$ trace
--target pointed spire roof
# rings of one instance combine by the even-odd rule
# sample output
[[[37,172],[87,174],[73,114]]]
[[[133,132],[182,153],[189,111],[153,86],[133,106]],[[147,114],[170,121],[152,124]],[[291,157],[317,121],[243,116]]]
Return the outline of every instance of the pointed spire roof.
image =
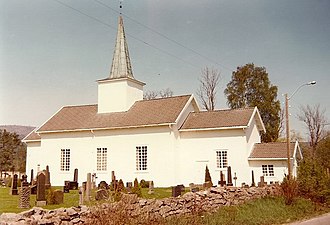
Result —
[[[134,78],[132,71],[131,63],[129,55],[128,46],[126,40],[124,29],[123,20],[122,16],[119,16],[118,28],[116,42],[111,68],[110,75],[109,79],[126,78]]]

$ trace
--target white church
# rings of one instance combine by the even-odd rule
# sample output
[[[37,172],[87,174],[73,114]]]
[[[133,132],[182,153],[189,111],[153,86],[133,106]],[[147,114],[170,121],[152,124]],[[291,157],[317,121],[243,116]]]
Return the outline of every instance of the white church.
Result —
[[[182,184],[187,186],[191,183],[200,184],[204,182],[205,167],[208,166],[214,185],[218,183],[221,170],[227,177],[227,166],[231,167],[232,177],[236,177],[235,183],[238,187],[243,183],[252,184],[252,170],[257,183],[260,176],[264,176],[266,182],[281,181],[287,172],[286,143],[261,143],[260,132],[265,131],[264,125],[257,108],[248,108],[233,110],[202,111],[193,95],[187,95],[147,100],[143,100],[143,88],[145,83],[137,80],[133,75],[124,29],[122,16],[119,16],[118,30],[110,76],[104,79],[98,80],[98,103],[91,105],[64,106],[42,125],[24,139],[27,146],[27,155],[26,170],[28,175],[32,168],[36,172],[49,166],[52,186],[63,186],[66,180],[73,180],[74,171],[77,167],[79,174],[79,184],[85,181],[87,173],[96,173],[97,183],[103,180],[107,182],[111,181],[111,172],[115,171],[116,177],[126,182],[132,182],[135,178],[149,181],[153,180],[156,187],[166,187]],[[297,160],[302,157],[298,143],[291,143],[291,162],[293,174],[296,174]]]

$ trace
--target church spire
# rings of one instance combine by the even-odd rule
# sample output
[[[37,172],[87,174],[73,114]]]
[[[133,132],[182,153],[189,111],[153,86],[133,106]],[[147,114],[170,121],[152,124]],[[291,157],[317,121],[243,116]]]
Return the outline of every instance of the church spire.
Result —
[[[117,35],[115,48],[112,63],[110,74],[110,79],[125,78],[134,78],[132,71],[131,65],[128,48],[125,35],[123,21],[122,17],[120,14],[119,18]]]

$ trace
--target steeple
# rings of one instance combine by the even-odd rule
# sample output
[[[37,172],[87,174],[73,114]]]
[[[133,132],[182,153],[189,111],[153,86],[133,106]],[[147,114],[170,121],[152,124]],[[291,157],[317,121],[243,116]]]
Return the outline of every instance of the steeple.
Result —
[[[135,102],[143,99],[143,86],[146,84],[135,79],[132,73],[131,63],[130,61],[127,42],[126,41],[124,29],[122,16],[119,15],[118,30],[114,53],[112,63],[110,74],[106,79],[98,80],[98,113],[103,113],[120,112],[127,111]]]
[[[118,27],[117,35],[114,53],[112,63],[109,79],[125,78],[134,78],[132,71],[132,69],[129,55],[128,46],[126,40],[122,16],[119,16]]]

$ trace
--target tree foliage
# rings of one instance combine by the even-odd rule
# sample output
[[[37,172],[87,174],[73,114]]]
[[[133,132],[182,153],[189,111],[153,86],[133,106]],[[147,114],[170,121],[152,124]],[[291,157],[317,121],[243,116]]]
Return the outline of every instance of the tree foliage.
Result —
[[[1,175],[3,171],[10,171],[17,170],[23,172],[25,169],[25,161],[26,151],[25,147],[21,142],[17,134],[8,132],[5,130],[0,130],[0,167]]]
[[[330,161],[329,157],[330,153],[330,134],[328,133],[326,137],[321,140],[316,147],[316,150],[313,150],[313,146],[307,146],[303,149],[304,157],[303,161],[299,164],[298,171],[299,192],[302,195],[312,199],[315,201],[326,202],[330,203]]]
[[[234,109],[248,107],[253,107],[257,106],[263,120],[267,132],[262,134],[262,142],[272,142],[278,139],[281,128],[281,111],[280,102],[277,98],[277,93],[278,89],[277,86],[272,85],[268,77],[268,74],[265,67],[256,67],[252,62],[243,66],[237,68],[237,70],[233,72],[231,81],[227,84],[227,88],[225,90],[225,94],[227,98],[227,103],[230,108]]]
[[[204,108],[209,111],[213,111],[215,109],[216,101],[217,86],[220,80],[220,73],[219,71],[215,69],[211,69],[207,67],[205,67],[202,71],[201,76],[199,80],[200,82],[200,86],[197,92],[197,95],[201,102],[203,107]]]

